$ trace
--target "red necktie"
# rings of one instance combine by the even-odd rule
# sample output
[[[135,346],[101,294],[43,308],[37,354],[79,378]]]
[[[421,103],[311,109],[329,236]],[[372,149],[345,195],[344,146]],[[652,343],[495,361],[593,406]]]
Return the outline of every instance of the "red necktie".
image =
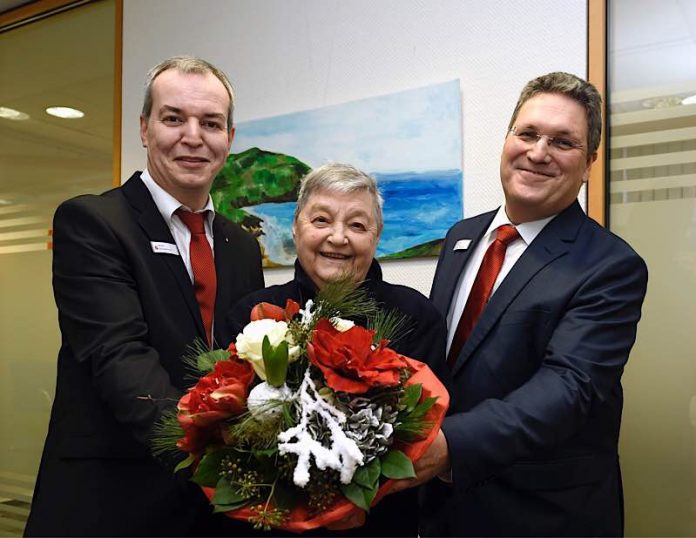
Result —
[[[475,279],[457,327],[447,359],[448,366],[452,368],[462,348],[491,296],[494,284],[501,269],[505,258],[505,254],[508,244],[520,236],[517,231],[512,225],[503,225],[497,229],[496,238],[486,251]]]
[[[212,348],[212,327],[216,293],[216,271],[212,251],[205,233],[205,228],[204,224],[206,212],[194,213],[178,209],[177,214],[182,221],[189,229],[191,233],[190,248],[190,259],[194,280],[194,288],[204,326],[208,343]]]

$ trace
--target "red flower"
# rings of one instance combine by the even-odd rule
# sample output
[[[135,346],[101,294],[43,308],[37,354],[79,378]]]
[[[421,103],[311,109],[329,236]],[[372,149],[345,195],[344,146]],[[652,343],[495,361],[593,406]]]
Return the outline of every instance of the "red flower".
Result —
[[[375,332],[356,325],[345,332],[338,331],[327,319],[321,319],[317,325],[307,349],[309,360],[323,372],[327,385],[334,390],[357,394],[364,393],[373,387],[398,385],[400,381],[400,370],[408,367],[405,358],[386,346],[388,342],[383,339],[376,348],[372,350],[372,342]]]
[[[207,439],[216,434],[217,430],[216,425],[221,421],[233,415],[243,412],[246,408],[249,385],[254,377],[254,372],[250,362],[232,359],[218,361],[214,366],[213,371],[200,379],[180,400],[178,404],[178,420],[186,435],[176,443],[181,450],[189,452],[195,452],[201,449]]]
[[[289,321],[300,311],[300,305],[291,299],[288,298],[285,309],[273,304],[265,302],[260,303],[253,307],[250,316],[250,321],[257,321],[263,319],[272,319],[276,321]]]

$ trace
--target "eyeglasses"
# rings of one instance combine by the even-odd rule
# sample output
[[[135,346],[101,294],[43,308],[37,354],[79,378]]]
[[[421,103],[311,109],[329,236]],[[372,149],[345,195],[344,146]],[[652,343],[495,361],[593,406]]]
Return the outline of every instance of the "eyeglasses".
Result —
[[[515,126],[510,129],[509,133],[517,137],[518,140],[529,146],[532,146],[538,143],[542,138],[546,138],[549,149],[558,151],[562,153],[574,150],[584,150],[584,146],[565,136],[556,136],[552,137],[547,135],[541,134],[531,129],[524,129],[519,132],[517,130],[517,126]]]

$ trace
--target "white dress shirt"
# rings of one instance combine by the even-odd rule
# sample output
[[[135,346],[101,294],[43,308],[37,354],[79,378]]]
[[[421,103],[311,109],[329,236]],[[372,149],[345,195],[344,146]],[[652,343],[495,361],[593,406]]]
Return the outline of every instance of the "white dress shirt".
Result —
[[[182,204],[155,182],[146,168],[141,174],[141,178],[151,195],[160,213],[167,224],[175,241],[179,253],[185,265],[192,282],[194,282],[193,272],[190,260],[190,249],[191,231],[175,213],[180,208],[187,211],[193,211],[188,207]],[[212,198],[208,194],[208,200],[204,208],[196,213],[207,211],[206,218],[204,222],[206,235],[214,256],[213,228],[212,224],[214,217],[214,209]]]
[[[448,354],[459,321],[485,253],[490,245],[495,240],[497,227],[511,223],[505,211],[505,206],[501,206],[497,212],[481,240],[474,248],[463,270],[454,293],[454,299],[451,303],[447,318],[448,333],[447,350]],[[493,287],[493,294],[529,245],[543,229],[556,215],[543,219],[514,225],[518,232],[520,237],[508,244],[503,264],[500,272]]]

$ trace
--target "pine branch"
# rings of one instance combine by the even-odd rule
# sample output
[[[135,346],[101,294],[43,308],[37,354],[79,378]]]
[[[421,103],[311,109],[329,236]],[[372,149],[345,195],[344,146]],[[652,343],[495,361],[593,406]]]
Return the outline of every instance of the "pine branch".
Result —
[[[177,441],[182,438],[185,434],[177,419],[176,411],[169,410],[163,413],[155,425],[150,438],[150,447],[154,456],[161,459],[175,458],[181,455],[181,452],[177,446]]]
[[[403,338],[412,330],[412,324],[410,318],[394,308],[389,310],[378,310],[374,316],[368,319],[367,327],[375,331],[374,344],[378,343],[383,339],[390,341],[390,347]]]

